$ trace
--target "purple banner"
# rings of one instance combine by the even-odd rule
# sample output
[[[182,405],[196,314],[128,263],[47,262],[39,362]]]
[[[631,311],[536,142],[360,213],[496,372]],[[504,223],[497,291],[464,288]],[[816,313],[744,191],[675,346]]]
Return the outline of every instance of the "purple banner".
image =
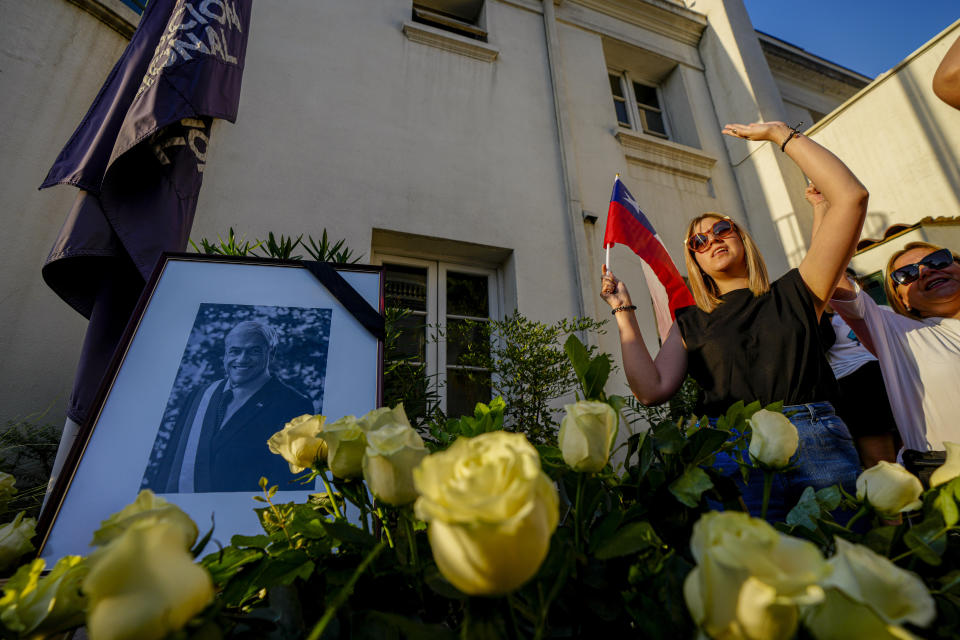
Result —
[[[163,251],[186,250],[202,180],[213,118],[236,120],[253,0],[150,0],[134,35],[81,122],[57,158],[40,188],[69,183],[81,189],[41,271],[46,284],[90,322],[68,416],[81,422],[143,284]]]

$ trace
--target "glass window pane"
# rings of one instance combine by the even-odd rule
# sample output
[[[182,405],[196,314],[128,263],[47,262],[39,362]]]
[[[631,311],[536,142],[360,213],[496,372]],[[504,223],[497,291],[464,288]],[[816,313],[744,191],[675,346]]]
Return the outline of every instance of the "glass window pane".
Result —
[[[413,267],[401,265],[386,264],[384,273],[385,283],[385,306],[410,309],[414,311],[426,311],[427,297],[427,268]]]
[[[638,83],[633,83],[635,95],[638,105],[643,105],[659,109],[660,107],[659,100],[657,94],[656,88]]]
[[[616,74],[608,74],[612,94],[616,97],[622,98],[623,100],[624,96],[622,88],[621,77]]]
[[[615,101],[614,102],[618,123],[624,127],[631,127],[626,103],[622,101]]]
[[[486,367],[489,356],[489,340],[486,323],[467,320],[449,320],[446,329],[447,364]]]
[[[648,132],[666,135],[666,129],[662,113],[656,111],[644,110],[645,128]]]
[[[424,362],[426,357],[426,319],[424,314],[410,314],[396,321],[395,325],[401,335],[385,355],[385,360],[395,360],[403,358],[412,358],[418,362]]]
[[[447,416],[452,417],[460,417],[464,415],[472,416],[477,402],[490,403],[490,380],[489,373],[481,372],[468,372],[448,369],[447,383],[446,387],[447,395]]]
[[[478,317],[489,317],[488,290],[488,276],[457,273],[448,270],[447,275],[447,302],[446,315],[462,315]]]

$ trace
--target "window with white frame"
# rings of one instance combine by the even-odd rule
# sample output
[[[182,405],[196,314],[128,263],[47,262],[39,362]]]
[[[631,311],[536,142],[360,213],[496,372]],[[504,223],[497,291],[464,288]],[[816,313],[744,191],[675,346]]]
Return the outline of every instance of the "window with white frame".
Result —
[[[385,306],[409,310],[400,323],[400,336],[393,354],[386,354],[387,358],[406,357],[412,364],[423,364],[427,376],[436,379],[442,408],[448,416],[472,415],[476,402],[490,402],[490,371],[483,368],[464,364],[462,356],[468,348],[488,348],[486,333],[478,323],[486,323],[499,313],[497,278],[495,270],[447,262],[381,255],[378,260],[384,267]]]
[[[623,127],[632,129],[662,138],[669,138],[666,118],[662,108],[661,92],[658,87],[631,79],[629,73],[610,70],[608,74],[618,124]]]

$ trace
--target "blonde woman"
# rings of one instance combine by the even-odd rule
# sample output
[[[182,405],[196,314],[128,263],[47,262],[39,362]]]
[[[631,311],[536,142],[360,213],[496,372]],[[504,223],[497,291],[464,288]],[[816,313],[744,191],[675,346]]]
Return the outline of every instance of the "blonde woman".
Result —
[[[830,401],[837,395],[837,385],[819,339],[818,322],[837,281],[854,250],[866,212],[868,191],[834,154],[781,122],[725,125],[723,134],[741,139],[774,142],[815,182],[833,206],[801,265],[770,284],[762,256],[745,228],[720,213],[706,213],[689,222],[684,249],[688,275],[697,306],[679,310],[676,321],[655,359],[644,345],[626,285],[603,267],[602,296],[613,309],[620,335],[624,370],[632,392],[646,405],[664,402],[676,392],[688,372],[703,389],[698,412],[717,417],[736,401],[770,403],[783,400],[785,413],[798,428],[801,440],[798,468],[780,477],[767,515],[771,520],[782,519],[808,484],[818,488],[840,483],[851,491],[860,465],[847,428],[835,415]],[[759,515],[763,482],[752,479],[741,488],[750,511]],[[717,466],[724,472],[735,473],[737,464],[731,459],[718,459]]]
[[[945,450],[944,442],[960,442],[960,421],[957,410],[960,382],[960,256],[948,249],[925,242],[912,242],[891,256],[886,267],[884,284],[888,302],[896,313],[883,310],[869,297],[844,278],[837,287],[831,305],[844,319],[849,321],[863,341],[869,341],[878,359],[899,431],[905,448],[900,455],[909,468],[912,462],[922,463],[925,455],[931,464],[943,461],[944,455],[931,453]],[[834,214],[831,206],[824,222]]]

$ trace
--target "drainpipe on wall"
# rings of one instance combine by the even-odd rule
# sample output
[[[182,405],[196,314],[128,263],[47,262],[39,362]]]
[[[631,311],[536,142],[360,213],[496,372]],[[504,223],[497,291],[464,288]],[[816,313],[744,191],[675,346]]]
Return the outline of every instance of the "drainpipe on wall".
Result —
[[[554,4],[559,5],[562,0],[543,0],[543,10],[546,45],[553,97],[562,175],[566,199],[568,227],[573,253],[577,291],[577,316],[587,316],[587,309],[593,306],[593,281],[586,267],[587,250],[581,200],[576,179],[576,164],[565,97],[565,84],[563,80],[560,60],[559,41]],[[596,341],[592,333],[586,337],[591,343]],[[591,303],[589,306],[586,299],[588,290],[591,294]]]

